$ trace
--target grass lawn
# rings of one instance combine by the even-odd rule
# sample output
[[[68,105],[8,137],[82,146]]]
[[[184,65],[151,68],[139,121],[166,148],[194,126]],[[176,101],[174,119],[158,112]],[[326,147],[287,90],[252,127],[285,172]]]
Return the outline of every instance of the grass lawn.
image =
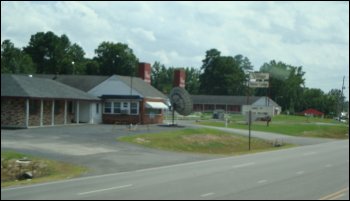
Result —
[[[53,181],[70,178],[78,176],[86,172],[87,170],[86,168],[61,162],[35,157],[28,155],[16,152],[8,151],[1,151],[1,161],[2,165],[1,176],[1,187],[17,185],[31,184],[38,183]],[[35,173],[33,179],[27,180],[17,180],[13,179],[11,180],[3,181],[3,178],[8,178],[12,175],[9,175],[10,170],[5,170],[6,166],[12,165],[14,164],[9,162],[15,160],[24,158],[24,157],[31,160],[32,162],[39,163],[45,165],[45,176],[35,178]]]
[[[288,135],[304,137],[321,137],[325,138],[348,139],[348,125],[336,122],[330,119],[312,118],[303,117],[303,116],[280,115],[273,118],[268,127],[266,126],[266,122],[252,122],[252,130],[261,131],[284,134]],[[248,129],[248,125],[240,123],[244,120],[242,115],[240,118],[233,118],[228,125],[229,128]],[[224,127],[225,125],[223,121],[202,121],[197,124],[213,126]]]
[[[235,135],[212,129],[182,129],[184,130],[171,131],[159,133],[145,134],[126,136],[118,138],[118,141],[139,144],[148,147],[181,152],[190,152],[210,154],[214,154],[233,155],[249,153],[276,149],[278,148],[273,146],[272,142],[255,138],[251,138],[251,151],[248,150],[248,138],[246,137]],[[285,145],[281,147],[289,147],[292,145]]]

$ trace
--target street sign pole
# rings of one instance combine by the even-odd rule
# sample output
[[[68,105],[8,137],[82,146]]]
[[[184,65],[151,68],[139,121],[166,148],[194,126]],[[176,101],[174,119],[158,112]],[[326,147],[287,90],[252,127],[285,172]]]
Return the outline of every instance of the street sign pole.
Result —
[[[249,73],[248,87],[248,91],[251,88],[265,88],[269,88],[269,73],[254,72],[250,72],[252,73]],[[251,108],[249,111],[248,121],[249,131],[249,142],[248,140],[249,148],[249,152],[251,149],[251,127],[252,117]],[[266,90],[266,106],[268,106],[267,91],[267,89]],[[247,105],[249,104],[248,99],[249,101],[249,95],[248,93]],[[268,122],[267,125],[268,127]]]
[[[248,121],[249,129],[249,143],[248,141],[249,147],[249,152],[251,149],[251,123],[252,119],[251,114],[251,110],[249,110],[249,117]]]

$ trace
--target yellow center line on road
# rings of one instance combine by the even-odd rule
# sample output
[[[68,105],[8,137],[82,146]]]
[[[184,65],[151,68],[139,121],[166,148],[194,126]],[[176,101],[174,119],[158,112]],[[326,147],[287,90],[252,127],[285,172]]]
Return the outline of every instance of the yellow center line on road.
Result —
[[[349,187],[345,188],[334,193],[327,195],[323,197],[319,198],[319,200],[333,200],[338,198],[344,195],[343,193],[347,191],[349,191]]]

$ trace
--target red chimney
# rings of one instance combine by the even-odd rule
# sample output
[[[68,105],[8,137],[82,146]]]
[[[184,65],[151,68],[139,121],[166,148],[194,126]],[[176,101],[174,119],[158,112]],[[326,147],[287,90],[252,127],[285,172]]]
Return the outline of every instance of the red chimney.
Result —
[[[185,71],[184,69],[175,69],[174,72],[174,87],[178,87],[185,88],[185,80],[186,76]]]
[[[139,63],[139,77],[145,81],[146,83],[151,84],[151,67],[149,63]]]

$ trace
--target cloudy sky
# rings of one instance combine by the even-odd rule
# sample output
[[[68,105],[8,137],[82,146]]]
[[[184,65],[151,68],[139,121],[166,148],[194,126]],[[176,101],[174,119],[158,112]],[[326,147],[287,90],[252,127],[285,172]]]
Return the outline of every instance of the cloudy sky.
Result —
[[[200,67],[206,51],[212,48],[217,48],[224,56],[233,56],[241,54],[249,58],[254,66],[254,70],[258,70],[263,63],[268,62],[272,59],[296,66],[302,66],[305,72],[306,86],[312,88],[319,88],[326,92],[334,88],[341,89],[343,76],[346,76],[345,81],[346,88],[344,94],[349,98],[349,2],[217,2],[7,2],[1,1],[1,41],[9,39],[18,47],[22,47],[28,44],[30,36],[38,32],[52,31],[57,35],[66,34],[72,42],[81,45],[86,53],[86,57],[93,58],[96,47],[103,41],[119,42],[128,44],[140,61],[152,63],[158,61],[167,66],[182,67]]]

